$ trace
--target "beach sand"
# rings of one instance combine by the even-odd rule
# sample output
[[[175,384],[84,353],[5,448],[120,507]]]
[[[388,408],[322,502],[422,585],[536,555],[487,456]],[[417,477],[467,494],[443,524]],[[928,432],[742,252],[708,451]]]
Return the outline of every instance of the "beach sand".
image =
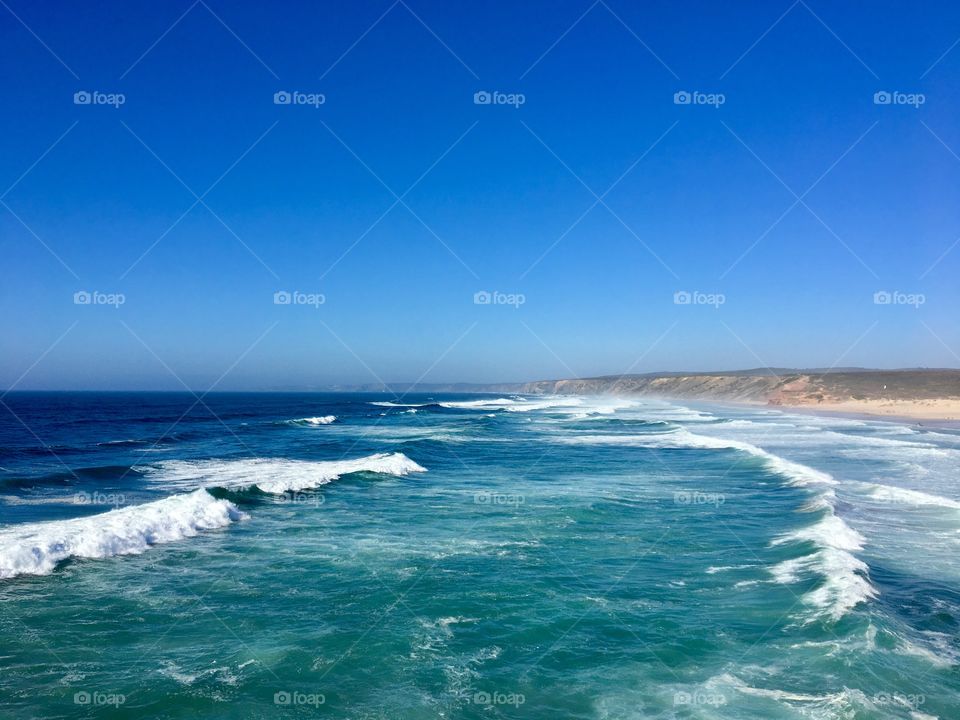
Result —
[[[815,413],[865,416],[895,420],[904,420],[925,423],[960,423],[960,399],[947,398],[915,400],[877,398],[873,399],[815,402],[785,404],[776,404],[777,408],[805,411]]]

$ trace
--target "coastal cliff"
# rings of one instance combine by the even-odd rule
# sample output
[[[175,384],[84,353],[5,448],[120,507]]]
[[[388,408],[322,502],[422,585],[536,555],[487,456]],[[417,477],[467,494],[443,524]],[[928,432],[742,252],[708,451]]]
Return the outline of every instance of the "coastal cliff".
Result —
[[[854,370],[826,371],[769,369],[725,373],[655,374],[540,381],[497,387],[496,390],[536,394],[603,394],[636,395],[665,398],[749,403],[790,407],[815,407],[826,410],[886,415],[901,415],[922,418],[958,419],[960,415],[960,370]]]
[[[960,419],[960,369],[914,369],[876,370],[855,368],[818,369],[762,368],[739,371],[660,373],[493,384],[451,384],[397,383],[325,388],[337,391],[390,392],[394,393],[429,392],[611,395],[644,396],[655,398],[740,403],[815,409],[822,411],[956,421]]]

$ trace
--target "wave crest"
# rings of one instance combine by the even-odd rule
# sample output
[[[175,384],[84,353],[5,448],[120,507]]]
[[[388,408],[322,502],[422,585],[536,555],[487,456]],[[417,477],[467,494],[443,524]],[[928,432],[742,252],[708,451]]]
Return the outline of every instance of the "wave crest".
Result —
[[[836,480],[828,474],[802,464],[788,460],[747,442],[727,439],[722,439],[690,432],[683,427],[670,432],[624,435],[589,435],[561,437],[556,441],[566,444],[601,445],[616,445],[630,447],[692,449],[730,449],[743,451],[763,460],[769,469],[788,478],[789,484],[799,486],[814,484],[836,485]]]
[[[26,574],[37,575],[49,574],[61,562],[69,558],[104,558],[118,555],[139,554],[156,544],[168,543],[197,535],[201,531],[219,528],[246,517],[233,503],[213,496],[201,489],[188,494],[177,495],[140,505],[126,507],[83,518],[22,524],[0,530],[0,578],[6,579]]]
[[[803,600],[808,604],[818,608],[836,621],[857,605],[876,597],[878,593],[869,580],[869,566],[852,553],[862,549],[866,538],[849,526],[830,508],[829,513],[816,523],[778,537],[771,544],[775,546],[787,543],[810,542],[820,548],[814,553],[781,562],[770,570],[776,581],[783,584],[791,584],[798,581],[802,573],[812,573],[822,577],[822,585],[804,595]]]
[[[415,472],[425,472],[427,470],[401,452],[376,454],[351,460],[325,461],[310,461],[275,458],[258,458],[230,460],[168,461],[149,469],[148,477],[153,480],[175,488],[218,487],[228,490],[240,490],[255,487],[264,492],[278,494],[316,488],[334,481],[347,474],[363,472],[402,476]]]
[[[337,420],[336,416],[332,415],[328,415],[326,416],[308,417],[287,421],[288,424],[296,425],[315,426],[326,425],[331,424]]]

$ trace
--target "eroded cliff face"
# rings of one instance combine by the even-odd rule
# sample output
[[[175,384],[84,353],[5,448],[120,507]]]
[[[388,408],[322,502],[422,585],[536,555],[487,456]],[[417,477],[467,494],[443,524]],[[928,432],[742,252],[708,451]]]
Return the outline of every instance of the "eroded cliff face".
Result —
[[[721,399],[745,402],[767,402],[782,380],[773,376],[688,375],[690,376],[603,378],[572,380],[544,381],[523,384],[518,392],[538,394],[628,394],[677,398],[704,399]]]
[[[708,400],[790,406],[833,406],[853,403],[882,404],[890,413],[898,408],[906,414],[917,412],[917,408],[945,403],[960,408],[960,370],[943,369],[897,370],[793,370],[777,368],[769,370],[755,369],[736,372],[630,375],[514,383],[455,385],[373,385],[337,389],[354,391],[431,392],[615,395],[636,395],[671,399]],[[960,413],[948,408],[936,416],[943,418]],[[869,408],[834,408],[867,412]]]
[[[787,374],[718,374],[656,375],[609,377],[531,382],[509,387],[503,386],[501,390],[535,394],[629,394],[655,397],[718,400],[791,406],[871,400],[927,400],[960,398],[960,370],[909,370],[875,371],[843,372],[795,372]]]

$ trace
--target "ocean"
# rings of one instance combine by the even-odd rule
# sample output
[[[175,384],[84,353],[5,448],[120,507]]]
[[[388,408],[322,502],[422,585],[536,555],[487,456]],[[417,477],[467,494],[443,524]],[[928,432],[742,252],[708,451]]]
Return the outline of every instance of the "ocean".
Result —
[[[845,718],[960,719],[960,432],[954,429],[784,412],[604,397],[342,394],[10,393],[0,409],[0,718],[58,718],[582,718]]]

